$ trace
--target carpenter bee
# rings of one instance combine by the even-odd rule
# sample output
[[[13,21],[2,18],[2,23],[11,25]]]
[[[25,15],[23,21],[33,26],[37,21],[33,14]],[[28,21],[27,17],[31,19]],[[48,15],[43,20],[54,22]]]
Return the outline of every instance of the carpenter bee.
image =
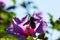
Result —
[[[35,22],[33,22],[37,20],[33,17],[30,17],[30,18],[24,25],[30,24],[31,28],[33,28],[33,30],[36,26]]]
[[[33,30],[36,26],[34,20],[35,22],[35,18],[33,17],[30,18],[30,23],[32,29],[33,27]]]

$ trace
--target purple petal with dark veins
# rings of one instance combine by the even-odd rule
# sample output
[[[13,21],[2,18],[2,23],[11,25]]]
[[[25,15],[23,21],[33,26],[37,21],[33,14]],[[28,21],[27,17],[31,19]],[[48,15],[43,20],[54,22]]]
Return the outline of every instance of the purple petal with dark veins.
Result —
[[[37,14],[36,15],[41,21],[42,17]]]
[[[19,27],[19,26],[14,23],[13,22],[13,27],[14,25],[13,29],[15,33],[24,34],[24,33],[23,29]]]
[[[43,13],[42,12],[38,12],[37,16],[38,14],[41,18],[43,15]]]
[[[35,13],[31,16],[33,17],[37,19],[38,19],[36,15],[36,13]]]
[[[42,22],[38,19],[37,22],[38,23]]]
[[[43,28],[45,34],[48,24],[47,26],[47,24],[44,20],[42,26],[43,24]]]
[[[43,29],[42,28],[42,23],[41,23],[36,30],[37,33],[44,33]]]
[[[33,14],[33,17],[38,20],[36,20],[38,24],[39,22],[40,24],[41,19],[42,20],[44,19],[37,14]]]
[[[14,17],[14,19],[18,25],[19,24],[21,23],[20,19],[19,19],[16,17]]]
[[[7,29],[7,33],[13,33],[13,24],[11,23]]]
[[[17,37],[20,38],[26,38],[28,37],[20,34],[16,34]]]
[[[26,20],[27,16],[26,14],[26,16],[22,18],[21,22],[24,22]]]
[[[7,28],[7,32],[10,34],[13,34],[17,36],[19,38],[26,38],[26,36],[24,36],[24,32],[22,28],[21,28],[16,24],[13,22],[12,22],[8,29]]]
[[[46,23],[42,21],[41,23],[40,21],[40,24],[36,30],[37,33],[43,33],[41,34],[45,33],[47,25],[46,24]],[[43,29],[44,27],[45,29]]]

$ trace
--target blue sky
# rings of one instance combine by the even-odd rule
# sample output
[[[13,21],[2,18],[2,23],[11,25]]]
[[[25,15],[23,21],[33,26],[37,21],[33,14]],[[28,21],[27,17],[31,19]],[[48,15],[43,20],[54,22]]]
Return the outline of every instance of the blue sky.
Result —
[[[38,8],[38,11],[42,11],[45,15],[48,21],[48,16],[47,13],[51,13],[54,17],[55,20],[58,19],[60,17],[60,5],[59,5],[60,4],[60,0],[37,0],[37,1],[36,0],[29,0],[29,1],[33,1]],[[22,3],[23,2],[23,0],[19,0],[19,1],[17,1],[17,5],[18,6],[17,9],[14,11],[17,12],[17,16],[19,17],[20,16],[20,14],[23,15],[26,12],[26,10],[24,10],[23,8],[19,6],[19,3]],[[13,5],[13,2],[10,1],[8,1],[8,5],[7,6],[10,6]],[[32,13],[37,10],[32,10],[32,9],[30,10],[31,13]],[[27,2],[28,0],[26,0]],[[20,11],[19,13],[18,11]],[[19,10],[17,11],[17,10]],[[23,10],[23,11],[22,10]],[[32,12],[31,12],[32,11]],[[22,14],[21,14],[22,13]]]
[[[32,9],[30,9],[30,11],[31,15],[34,11],[42,11],[43,12],[45,16],[43,17],[45,17],[47,22],[49,22],[49,16],[46,14],[50,13],[54,16],[54,20],[58,19],[60,16],[60,7],[59,3],[60,5],[60,0],[24,0],[27,1],[33,1],[38,8],[38,10]],[[26,10],[20,6],[19,7],[19,3],[22,3],[24,1],[22,0],[17,0],[17,5],[16,3],[17,8],[13,11],[15,12],[17,17],[21,18],[26,15],[25,12],[26,14]],[[53,32],[53,37],[52,35],[53,39],[54,40],[58,37],[60,36],[59,32],[60,34],[60,32],[55,30]],[[9,6],[13,5],[13,1],[12,3],[11,0],[7,2],[9,3],[5,6]],[[46,29],[49,30],[50,33],[52,30],[48,28]],[[50,38],[52,36],[48,35],[49,37]],[[50,40],[52,39],[48,39]]]

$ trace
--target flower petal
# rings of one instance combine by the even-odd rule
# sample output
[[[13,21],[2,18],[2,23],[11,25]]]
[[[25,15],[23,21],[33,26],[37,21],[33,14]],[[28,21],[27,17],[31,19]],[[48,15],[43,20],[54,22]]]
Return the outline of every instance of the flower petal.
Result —
[[[46,32],[46,29],[47,25],[45,21],[41,21],[41,22],[37,29],[36,30],[37,33],[42,33],[42,34]]]
[[[28,20],[28,16],[27,15],[21,19],[21,23],[23,24],[27,22]]]
[[[20,27],[17,25],[13,23],[14,28],[13,26],[13,28],[15,33],[18,33],[22,35],[23,33],[24,35],[24,30]]]
[[[11,23],[7,29],[7,33],[13,33],[13,24]]]
[[[24,16],[21,21],[22,21],[22,22],[26,20],[27,16],[26,14],[25,18]]]
[[[13,22],[12,23],[7,30],[7,31],[9,34],[13,34],[20,38],[26,38],[26,36],[24,34],[24,30],[17,25]]]
[[[41,14],[43,13],[35,13],[34,11],[33,17],[37,19],[42,19]]]
[[[48,26],[46,22],[44,21],[42,25],[43,25],[44,34],[46,32],[47,26]]]
[[[22,23],[21,22],[21,20],[16,17],[14,17],[15,22],[18,24]]]

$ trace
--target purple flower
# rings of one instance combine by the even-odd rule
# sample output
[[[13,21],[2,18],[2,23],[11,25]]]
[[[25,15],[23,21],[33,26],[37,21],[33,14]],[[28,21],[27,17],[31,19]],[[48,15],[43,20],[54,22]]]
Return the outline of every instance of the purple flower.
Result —
[[[5,6],[5,4],[4,3],[0,1],[0,8],[6,7]]]
[[[14,17],[13,21],[9,27],[7,28],[7,32],[10,33],[14,34],[20,38],[26,38],[28,35],[35,36],[36,33],[39,33],[44,34],[46,31],[47,25],[45,21],[42,19],[44,18],[38,15],[39,14],[41,13],[35,13],[32,15],[33,16],[29,18],[31,19],[28,19],[28,15],[27,15],[21,19],[19,19],[16,17]]]
[[[2,3],[6,4],[8,3],[8,0],[0,0],[0,2],[4,2]]]

